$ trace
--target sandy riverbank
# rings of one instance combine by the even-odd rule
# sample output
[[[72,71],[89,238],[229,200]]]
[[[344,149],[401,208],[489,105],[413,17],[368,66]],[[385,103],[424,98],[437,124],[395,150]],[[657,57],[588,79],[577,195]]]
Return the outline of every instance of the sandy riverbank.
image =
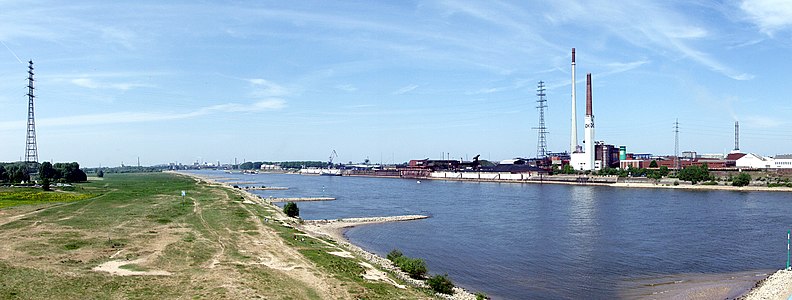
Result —
[[[392,264],[389,260],[367,251],[347,240],[343,234],[344,228],[370,224],[405,221],[423,219],[429,217],[421,215],[412,215],[377,217],[350,218],[333,220],[304,220],[301,224],[285,216],[278,207],[265,199],[253,194],[249,191],[241,189],[235,189],[232,185],[217,181],[215,177],[183,172],[174,172],[180,174],[223,186],[240,192],[246,197],[245,201],[273,207],[278,213],[277,219],[286,222],[292,222],[291,225],[304,232],[309,236],[316,238],[328,238],[337,243],[340,247],[362,259],[387,271],[410,285],[418,287],[428,287],[424,281],[413,279]],[[454,287],[454,295],[448,295],[436,293],[437,296],[452,300],[471,300],[476,299],[475,295],[459,287]]]

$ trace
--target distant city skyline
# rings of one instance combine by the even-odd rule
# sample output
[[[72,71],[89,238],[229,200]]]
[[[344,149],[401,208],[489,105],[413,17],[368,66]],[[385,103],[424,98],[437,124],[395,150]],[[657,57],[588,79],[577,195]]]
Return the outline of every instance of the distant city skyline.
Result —
[[[0,161],[17,161],[24,156],[27,103],[27,60],[35,61],[38,154],[41,161],[76,161],[87,167],[141,164],[252,161],[326,160],[334,149],[340,162],[404,162],[411,159],[436,158],[447,152],[452,159],[480,157],[493,160],[536,156],[538,113],[536,107],[536,82],[545,81],[548,107],[545,112],[548,151],[567,152],[570,142],[570,50],[577,48],[577,124],[583,124],[585,75],[592,72],[597,141],[626,146],[630,153],[674,154],[674,120],[680,119],[680,151],[727,153],[734,147],[734,121],[740,121],[740,149],[768,156],[792,152],[790,79],[792,40],[792,3],[778,0],[754,0],[715,2],[667,1],[503,1],[291,2],[137,2],[44,1],[4,3],[0,19]]]

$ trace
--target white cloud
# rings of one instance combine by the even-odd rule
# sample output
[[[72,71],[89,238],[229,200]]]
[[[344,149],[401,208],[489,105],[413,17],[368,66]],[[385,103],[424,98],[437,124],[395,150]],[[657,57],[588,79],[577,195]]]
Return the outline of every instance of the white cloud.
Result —
[[[70,80],[71,83],[78,86],[91,89],[114,89],[121,90],[125,91],[133,88],[144,87],[150,87],[152,86],[147,84],[133,83],[100,83],[94,80],[94,79],[82,77],[83,78],[77,78]]]
[[[393,93],[395,95],[401,95],[412,91],[418,88],[420,86],[415,84],[411,84],[401,88]]]
[[[339,85],[335,86],[336,89],[348,92],[354,92],[358,90],[358,88],[348,84],[344,84],[346,85]]]
[[[253,85],[255,89],[252,93],[253,96],[257,98],[266,97],[279,97],[288,95],[292,94],[290,90],[283,86],[267,80],[258,78],[246,80]]]
[[[761,32],[772,36],[777,31],[792,27],[792,2],[785,0],[743,0],[740,7],[757,26],[759,26]]]
[[[39,119],[36,122],[38,127],[57,127],[133,123],[139,123],[163,121],[186,119],[194,118],[219,113],[247,113],[278,110],[286,107],[286,102],[281,99],[273,98],[247,104],[233,103],[220,104],[209,106],[181,113],[141,112],[124,112],[106,113]],[[24,121],[6,121],[0,123],[0,130],[19,130],[25,126]]]
[[[671,3],[640,0],[623,2],[603,1],[558,0],[551,3],[552,11],[547,13],[547,18],[555,23],[574,23],[580,26],[593,26],[599,32],[609,33],[635,46],[651,50],[658,54],[668,56],[681,56],[714,71],[736,80],[747,80],[754,79],[753,75],[734,70],[731,66],[694,47],[693,42],[705,39],[718,39],[717,35],[713,37],[700,21],[673,8]]]
[[[765,116],[759,116],[756,115],[743,117],[741,119],[742,124],[745,124],[752,127],[761,128],[776,128],[788,125],[787,121]]]

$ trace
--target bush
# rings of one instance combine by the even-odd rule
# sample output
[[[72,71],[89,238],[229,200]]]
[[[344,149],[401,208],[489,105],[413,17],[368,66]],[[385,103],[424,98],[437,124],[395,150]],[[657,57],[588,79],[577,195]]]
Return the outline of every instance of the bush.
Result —
[[[96,175],[98,176],[96,177],[102,178],[104,176],[104,172],[102,170],[98,170]]]
[[[485,300],[490,298],[484,293],[482,292],[477,292],[474,294],[477,300]]]
[[[393,250],[387,254],[386,258],[391,261],[393,262],[400,257],[404,256],[403,255],[403,253],[397,249],[395,249]]]
[[[702,183],[702,185],[707,185],[714,186],[712,185],[717,185],[719,184],[715,181],[710,181]]]
[[[453,294],[453,288],[454,286],[450,279],[449,279],[447,274],[443,275],[436,275],[429,278],[426,282],[432,289],[434,291],[439,293],[448,294]]]
[[[289,202],[283,206],[283,211],[287,216],[294,218],[299,216],[299,209],[295,203],[293,202]]]
[[[746,186],[750,183],[751,179],[750,175],[746,173],[741,173],[735,177],[734,178],[732,182],[732,185],[737,187]]]
[[[674,186],[678,186],[679,185],[679,181],[677,180],[676,179],[673,183]]]
[[[394,260],[394,264],[411,277],[416,279],[420,279],[424,277],[428,270],[425,263],[422,259],[416,258],[411,258],[404,256],[400,256]]]

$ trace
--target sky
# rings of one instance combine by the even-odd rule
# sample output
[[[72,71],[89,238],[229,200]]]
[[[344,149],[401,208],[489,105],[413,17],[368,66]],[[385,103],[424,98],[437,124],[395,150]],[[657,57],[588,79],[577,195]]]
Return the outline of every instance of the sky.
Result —
[[[592,73],[596,140],[627,147],[629,153],[674,154],[674,122],[678,119],[680,151],[723,153],[734,149],[734,121],[740,121],[740,150],[765,155],[792,153],[790,71],[792,67],[792,2],[783,0],[706,1],[592,0],[519,1],[128,1],[0,1],[0,161],[17,161],[24,157],[27,109],[27,60],[35,61],[36,127],[39,161],[76,161],[88,166],[146,165],[202,162],[326,160],[334,149],[338,154],[337,162],[397,162],[427,158],[471,159],[479,153],[483,159],[495,160],[536,156],[538,116],[536,91],[539,80],[547,86],[548,107],[545,114],[549,152],[569,151],[571,102],[571,48],[576,48],[578,138],[582,140],[586,73]]]

